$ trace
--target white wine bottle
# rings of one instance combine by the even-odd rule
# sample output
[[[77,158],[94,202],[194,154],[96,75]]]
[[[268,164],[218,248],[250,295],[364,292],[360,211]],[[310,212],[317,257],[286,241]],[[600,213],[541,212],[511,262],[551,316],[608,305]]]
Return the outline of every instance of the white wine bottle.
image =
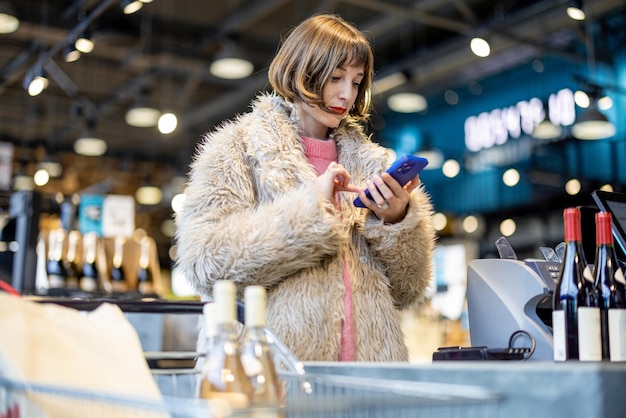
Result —
[[[277,372],[271,349],[271,345],[266,337],[265,329],[266,313],[266,289],[260,286],[247,286],[244,294],[245,308],[245,323],[247,335],[242,351],[242,362],[247,374],[251,380],[254,390],[252,400],[253,405],[274,407],[279,408],[283,403],[283,384]],[[277,414],[273,416],[281,416]]]
[[[215,282],[213,289],[213,296],[216,308],[216,317],[218,330],[215,343],[203,367],[199,393],[200,398],[225,402],[233,409],[245,409],[250,405],[250,401],[253,391],[252,385],[244,370],[241,360],[236,325],[236,289],[233,282],[225,280],[220,280]]]

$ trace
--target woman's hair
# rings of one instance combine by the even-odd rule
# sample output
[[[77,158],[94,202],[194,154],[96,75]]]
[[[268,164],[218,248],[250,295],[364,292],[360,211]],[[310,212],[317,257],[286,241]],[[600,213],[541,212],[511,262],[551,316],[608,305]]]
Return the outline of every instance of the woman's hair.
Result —
[[[288,100],[293,102],[297,100],[318,105],[326,109],[322,95],[324,86],[338,67],[350,65],[364,65],[364,74],[353,108],[349,112],[350,116],[360,120],[366,120],[369,115],[371,100],[371,84],[373,76],[373,54],[370,43],[362,33],[337,15],[321,14],[309,18],[294,28],[283,42],[269,67],[269,80],[274,90]]]

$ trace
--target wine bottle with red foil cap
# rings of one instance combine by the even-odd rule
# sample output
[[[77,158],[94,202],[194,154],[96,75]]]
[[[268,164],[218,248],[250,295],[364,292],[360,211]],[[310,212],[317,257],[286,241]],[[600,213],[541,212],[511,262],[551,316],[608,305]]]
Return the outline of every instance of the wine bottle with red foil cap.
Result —
[[[582,242],[581,214],[579,208],[565,208],[564,213],[564,239],[566,246],[563,260],[554,293],[552,322],[553,328],[553,352],[555,361],[577,360],[586,361],[601,360],[600,310],[595,287],[593,273],[587,264],[583,251]]]
[[[617,259],[612,232],[612,215],[607,212],[598,212],[595,217],[596,229],[596,248],[594,268],[595,285],[600,302],[600,316],[602,339],[602,360],[621,361],[626,361],[626,280]]]

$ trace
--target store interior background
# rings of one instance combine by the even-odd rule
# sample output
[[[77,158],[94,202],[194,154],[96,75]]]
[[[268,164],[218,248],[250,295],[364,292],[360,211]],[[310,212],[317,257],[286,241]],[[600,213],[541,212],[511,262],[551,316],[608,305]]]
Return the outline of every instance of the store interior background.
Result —
[[[465,0],[387,1],[366,0],[320,1],[271,0],[214,2],[191,0],[161,0],[134,2],[140,9],[129,15],[121,11],[126,2],[114,0],[0,0],[0,13],[14,12],[20,21],[16,32],[0,33],[0,227],[8,222],[9,197],[18,189],[32,189],[43,197],[44,226],[59,220],[60,202],[89,194],[134,196],[141,186],[155,186],[162,195],[152,205],[136,202],[135,225],[154,238],[163,279],[168,283],[175,275],[172,198],[184,191],[185,176],[200,135],[246,109],[257,92],[267,89],[266,69],[285,31],[313,13],[332,10],[356,25],[373,39],[376,69],[373,116],[369,128],[374,140],[400,153],[427,153],[432,165],[420,176],[436,207],[439,236],[432,300],[407,316],[405,323],[414,361],[426,360],[437,346],[469,344],[463,313],[465,265],[474,258],[498,257],[494,242],[505,234],[521,258],[541,258],[539,246],[555,246],[563,239],[562,210],[567,206],[592,205],[591,192],[602,187],[626,193],[626,95],[626,3],[622,0],[592,0],[576,2],[558,0],[502,1]],[[603,101],[601,111],[613,124],[616,132],[606,139],[582,140],[572,136],[573,124],[588,110],[571,101],[578,90]],[[139,104],[151,107],[159,115],[172,111],[178,118],[176,130],[162,135],[156,126],[132,127],[125,120],[126,111]],[[211,64],[223,54],[236,49],[252,62],[252,73],[241,79],[225,79],[211,74]],[[387,101],[393,93],[419,93],[427,107],[405,113],[392,110]],[[84,31],[94,39],[94,49],[73,62],[64,61],[66,49]],[[78,155],[75,142],[84,135],[103,139],[107,150],[100,156]],[[551,105],[561,132],[550,138],[538,138],[534,130]],[[51,162],[60,164],[61,172],[39,187],[32,183],[36,171]],[[481,147],[468,148],[466,122],[480,116]],[[46,89],[34,97],[27,94],[28,83],[43,70],[50,81]],[[479,57],[469,49],[472,37],[481,37],[491,45],[489,57]],[[582,3],[587,19],[575,21],[565,11],[573,3]]]

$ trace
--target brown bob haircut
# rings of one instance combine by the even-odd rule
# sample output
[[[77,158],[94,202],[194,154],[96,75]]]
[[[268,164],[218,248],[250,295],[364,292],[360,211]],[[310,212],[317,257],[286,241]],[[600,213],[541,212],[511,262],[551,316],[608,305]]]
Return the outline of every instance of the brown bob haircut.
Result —
[[[325,84],[331,77],[336,68],[349,65],[364,65],[364,75],[353,107],[349,112],[351,117],[362,121],[368,119],[371,102],[371,86],[373,75],[373,55],[370,43],[363,34],[339,16],[326,14],[319,14],[309,18],[293,29],[282,43],[269,68],[269,81],[275,91],[290,102],[301,101],[317,105],[326,110],[322,95]]]

